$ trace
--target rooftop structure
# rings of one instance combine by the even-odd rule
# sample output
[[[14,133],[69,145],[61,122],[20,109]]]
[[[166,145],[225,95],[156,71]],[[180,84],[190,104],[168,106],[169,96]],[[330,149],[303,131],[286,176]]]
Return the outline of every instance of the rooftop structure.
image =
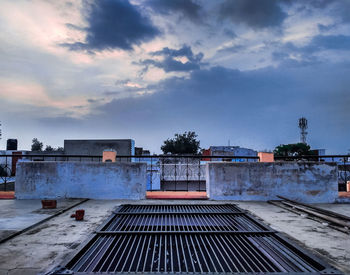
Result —
[[[103,150],[108,149],[112,149],[117,151],[117,155],[135,155],[135,144],[134,140],[130,139],[90,139],[86,140],[64,140],[64,151],[66,155],[102,155]]]
[[[188,156],[168,155],[159,156],[143,155],[112,157],[113,162],[106,162],[100,157],[94,162],[85,157],[72,161],[67,157],[60,161],[42,159],[31,161],[31,155],[25,155],[17,164],[15,183],[15,195],[17,200],[0,200],[0,274],[35,274],[39,272],[52,275],[73,274],[96,274],[107,272],[118,274],[125,272],[189,273],[214,272],[246,272],[318,274],[338,274],[350,271],[349,235],[350,217],[345,216],[350,209],[350,204],[341,204],[341,202],[350,202],[350,197],[340,197],[338,190],[341,179],[347,182],[347,178],[339,178],[342,166],[330,161],[273,161],[264,162],[256,156],[233,156],[232,151],[238,147],[232,147],[227,150],[231,155],[204,156],[217,161],[204,161],[201,155]],[[41,199],[58,200],[58,209],[40,209]],[[76,221],[70,218],[74,210],[85,209],[85,222]],[[170,195],[181,194],[188,201],[173,201]],[[172,192],[158,190],[166,183]],[[309,203],[320,203],[317,209],[309,207]],[[123,162],[122,158],[130,158],[133,162]],[[304,203],[296,206],[291,199]],[[150,197],[167,199],[154,201]],[[335,214],[323,209],[333,209]],[[296,239],[302,247],[296,245]]]

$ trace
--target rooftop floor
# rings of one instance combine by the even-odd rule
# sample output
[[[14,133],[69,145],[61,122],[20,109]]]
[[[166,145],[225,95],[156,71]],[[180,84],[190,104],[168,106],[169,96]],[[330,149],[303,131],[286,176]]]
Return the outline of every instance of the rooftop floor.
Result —
[[[345,273],[350,273],[350,239],[348,235],[330,228],[323,224],[306,218],[265,202],[206,201],[154,200],[135,201],[117,200],[89,200],[32,228],[28,231],[0,244],[0,275],[31,274],[47,271],[56,266],[69,257],[79,244],[85,240],[111,213],[117,205],[131,203],[154,204],[190,204],[235,203],[240,207],[249,211],[254,215],[260,218],[274,229],[284,233],[299,244],[311,250],[317,256],[321,257]],[[7,219],[7,224],[17,225],[17,230],[30,224],[30,220],[34,223],[41,219],[36,215],[53,215],[52,210],[40,210],[40,201],[26,200],[19,201],[15,200],[0,200],[0,219]],[[326,205],[317,205],[346,215],[350,214],[350,204],[338,204]],[[69,217],[77,209],[85,209],[85,220],[80,222]],[[58,202],[58,207],[66,207],[76,203],[71,200],[63,200]],[[1,222],[0,230],[5,228],[5,223]],[[34,217],[33,219],[23,219],[23,216]]]

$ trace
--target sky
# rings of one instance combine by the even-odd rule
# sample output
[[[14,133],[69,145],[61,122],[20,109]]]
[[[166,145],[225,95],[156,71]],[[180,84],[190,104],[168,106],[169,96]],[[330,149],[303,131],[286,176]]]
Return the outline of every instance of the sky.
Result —
[[[214,145],[234,145],[260,150],[273,150],[277,145],[300,142],[298,119],[306,116],[309,125],[307,139],[312,148],[324,148],[328,154],[347,154],[350,148],[350,0],[138,0],[59,1],[53,0],[0,0],[0,117],[2,133],[0,149],[5,149],[7,138],[18,138],[19,149],[30,149],[31,141],[35,136],[46,145],[63,146],[63,139],[134,139],[136,146],[148,149],[153,153],[159,153],[163,141],[185,131],[196,131],[202,149]]]

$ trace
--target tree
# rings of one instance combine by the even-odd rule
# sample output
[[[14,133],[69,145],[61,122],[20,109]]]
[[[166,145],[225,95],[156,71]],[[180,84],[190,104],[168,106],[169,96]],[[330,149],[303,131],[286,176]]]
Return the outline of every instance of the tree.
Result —
[[[38,140],[37,138],[33,138],[32,141],[31,151],[42,151],[43,147],[43,143]]]
[[[162,152],[165,154],[169,153],[174,154],[197,154],[200,148],[200,141],[196,140],[197,136],[195,132],[194,132],[188,131],[190,132],[184,132],[184,134],[175,134],[175,137],[172,139],[167,139],[161,147]]]
[[[52,147],[53,146],[47,145],[45,149],[46,152],[52,152],[56,150]]]
[[[296,156],[311,155],[310,146],[304,143],[297,143],[295,144],[282,144],[276,147],[274,151],[274,156],[285,157],[292,156]]]

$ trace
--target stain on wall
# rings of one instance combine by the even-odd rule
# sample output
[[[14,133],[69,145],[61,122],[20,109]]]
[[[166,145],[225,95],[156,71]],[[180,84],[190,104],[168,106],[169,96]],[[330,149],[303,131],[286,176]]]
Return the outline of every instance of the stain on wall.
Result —
[[[81,198],[104,199],[144,199],[146,194],[146,163],[108,163],[86,162],[19,162],[17,165],[17,171],[15,189],[15,194],[18,199],[33,199],[56,198]]]
[[[293,199],[308,203],[334,203],[338,196],[338,169],[336,163],[300,162],[285,162],[263,163],[227,163],[213,162],[207,164],[206,171],[207,183],[206,181],[207,193],[210,199],[219,200],[259,200],[263,201],[277,199],[276,195],[281,195]]]

